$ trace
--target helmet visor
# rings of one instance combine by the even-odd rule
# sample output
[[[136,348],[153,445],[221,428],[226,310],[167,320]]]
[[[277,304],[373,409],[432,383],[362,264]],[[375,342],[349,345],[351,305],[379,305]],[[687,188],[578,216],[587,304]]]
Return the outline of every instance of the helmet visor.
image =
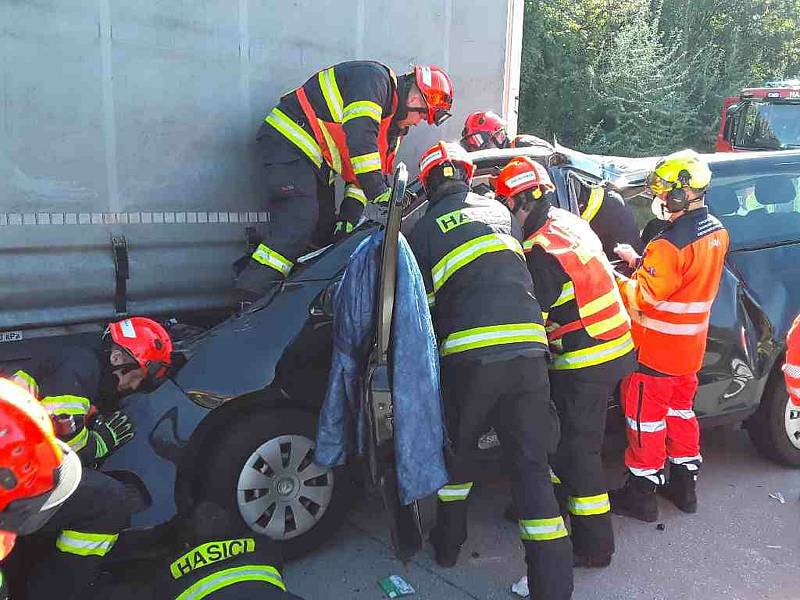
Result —
[[[660,177],[653,172],[648,177],[646,181],[647,186],[653,194],[660,197],[675,188],[675,184]]]
[[[432,120],[431,123],[437,126],[441,126],[445,122],[452,116],[451,113],[444,109],[433,110]]]

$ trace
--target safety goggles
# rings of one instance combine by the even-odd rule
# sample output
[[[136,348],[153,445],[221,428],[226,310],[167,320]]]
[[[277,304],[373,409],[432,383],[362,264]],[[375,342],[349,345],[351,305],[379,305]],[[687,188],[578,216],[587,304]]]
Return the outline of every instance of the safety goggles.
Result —
[[[656,196],[663,196],[672,190],[676,188],[676,184],[658,176],[654,172],[647,176],[646,187]]]

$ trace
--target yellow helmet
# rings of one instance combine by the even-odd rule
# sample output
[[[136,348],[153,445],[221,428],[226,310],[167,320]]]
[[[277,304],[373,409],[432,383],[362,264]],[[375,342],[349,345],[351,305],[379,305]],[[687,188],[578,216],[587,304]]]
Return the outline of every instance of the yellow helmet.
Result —
[[[708,186],[712,176],[711,171],[704,159],[692,149],[686,149],[669,155],[659,161],[652,173],[648,176],[647,183],[648,187],[658,196],[673,190],[683,189],[687,187],[697,191],[704,191]]]

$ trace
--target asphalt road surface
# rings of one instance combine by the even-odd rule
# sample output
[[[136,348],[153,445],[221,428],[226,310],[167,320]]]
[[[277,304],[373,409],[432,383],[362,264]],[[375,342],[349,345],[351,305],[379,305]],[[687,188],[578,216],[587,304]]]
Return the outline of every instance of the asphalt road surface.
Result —
[[[696,515],[685,515],[664,500],[659,499],[663,528],[614,515],[617,550],[612,566],[603,570],[575,570],[575,599],[776,600],[800,600],[800,471],[780,467],[758,456],[743,430],[717,429],[703,432],[704,467],[698,484],[699,508]],[[449,599],[514,599],[509,587],[525,572],[515,526],[501,518],[509,496],[507,482],[500,480],[473,487],[470,503],[470,535],[456,567],[444,570],[435,565],[429,545],[405,566],[393,557],[378,498],[371,498],[355,508],[332,540],[314,554],[288,565],[285,573],[291,590],[307,600],[338,598],[360,600],[384,598],[376,581],[393,573],[404,577],[418,592],[408,600]],[[617,454],[607,465],[609,485],[616,486],[622,481],[621,457]],[[785,503],[769,497],[777,492],[783,495]]]

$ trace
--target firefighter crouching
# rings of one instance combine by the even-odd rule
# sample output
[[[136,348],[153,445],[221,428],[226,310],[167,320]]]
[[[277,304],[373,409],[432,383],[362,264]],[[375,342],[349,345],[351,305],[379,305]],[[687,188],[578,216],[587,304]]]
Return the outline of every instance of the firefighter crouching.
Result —
[[[728,234],[719,221],[708,213],[704,200],[712,171],[695,151],[686,150],[669,155],[660,161],[647,180],[654,197],[652,209],[656,217],[669,220],[669,224],[646,247],[642,258],[631,247],[620,247],[618,253],[635,271],[630,279],[619,277],[619,287],[632,319],[632,332],[638,352],[638,369],[623,381],[621,392],[628,443],[624,461],[630,474],[624,487],[611,493],[612,511],[648,522],[654,522],[658,516],[656,488],[683,512],[694,513],[697,505],[695,485],[701,464],[699,427],[693,409],[693,401],[698,382],[697,377],[705,352],[710,310],[719,287],[725,257],[729,243]],[[670,461],[669,482],[665,484],[665,461]]]
[[[409,128],[423,121],[438,126],[449,117],[454,91],[449,76],[440,67],[419,65],[398,78],[388,66],[372,61],[350,61],[319,71],[301,86],[281,98],[279,103],[267,116],[258,133],[260,159],[266,168],[264,196],[270,215],[268,231],[237,277],[236,287],[243,301],[253,301],[289,274],[297,257],[310,250],[330,243],[335,228],[337,236],[346,235],[355,227],[367,202],[382,203],[389,201],[390,190],[386,181],[393,171],[394,158],[400,143]],[[338,220],[335,225],[334,179],[338,174],[346,184]]]
[[[550,365],[550,390],[560,418],[561,436],[557,451],[551,459],[557,493],[570,518],[575,567],[603,567],[609,565],[614,551],[614,538],[610,515],[610,507],[601,459],[608,402],[620,380],[634,369],[635,363],[630,321],[618,291],[611,266],[602,250],[602,244],[587,222],[567,211],[552,207],[545,194],[555,189],[545,168],[531,158],[519,157],[512,160],[499,174],[496,183],[497,196],[522,223],[526,238],[523,246],[538,302],[544,311],[549,346],[552,358]]]
[[[146,384],[154,384],[165,377],[171,364],[172,342],[167,332],[156,322],[140,316],[109,324],[99,353],[87,348],[70,348],[37,356],[22,370],[16,372],[12,380],[36,396],[55,423],[57,435],[78,455],[85,467],[80,485],[69,502],[50,519],[42,531],[59,534],[54,549],[35,565],[29,579],[29,594],[32,599],[71,598],[80,594],[94,579],[100,567],[114,548],[119,532],[127,525],[130,515],[141,506],[136,490],[91,467],[134,437],[133,425],[121,410],[104,417],[95,406],[102,395],[130,393]]]
[[[589,222],[602,243],[604,252],[610,260],[617,260],[612,248],[619,244],[629,244],[637,250],[641,250],[641,240],[633,212],[618,193],[601,185],[581,185],[577,200],[580,217]],[[506,134],[506,121],[492,111],[478,111],[467,116],[462,133],[461,145],[470,151],[492,148],[512,148],[528,146],[542,146],[552,148],[550,144],[538,137],[524,134],[511,138]]]
[[[457,145],[440,142],[422,155],[419,175],[429,198],[429,209],[412,231],[410,242],[424,278],[440,348],[445,415],[453,444],[449,463],[450,483],[439,491],[438,523],[430,536],[438,565],[452,567],[467,536],[467,502],[472,484],[472,461],[478,440],[489,424],[494,425],[506,454],[512,460],[512,489],[519,516],[520,535],[524,544],[528,574],[535,599],[560,600],[572,597],[572,548],[549,477],[548,454],[554,451],[558,435],[557,415],[549,396],[546,337],[540,308],[533,294],[533,285],[523,257],[521,226],[498,202],[471,193],[469,185],[475,168],[465,151]]]

